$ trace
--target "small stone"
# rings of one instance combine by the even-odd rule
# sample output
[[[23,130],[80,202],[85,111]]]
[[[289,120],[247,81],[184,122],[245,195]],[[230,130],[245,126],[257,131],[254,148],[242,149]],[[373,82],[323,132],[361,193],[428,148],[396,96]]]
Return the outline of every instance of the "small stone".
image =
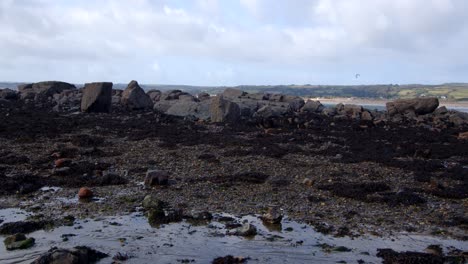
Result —
[[[462,132],[464,133],[460,133],[458,137],[458,139],[463,140],[468,140],[468,132]]]
[[[70,159],[64,158],[59,159],[55,160],[55,167],[57,168],[61,168],[70,166],[72,162],[72,160]]]
[[[78,197],[81,199],[87,199],[93,197],[93,193],[90,189],[86,187],[82,187],[82,189],[81,187],[78,193]]]
[[[165,171],[159,170],[148,170],[146,174],[145,180],[144,183],[147,186],[164,185],[168,185],[169,173]]]
[[[33,246],[35,242],[35,238],[26,238],[25,234],[19,233],[8,237],[3,241],[7,250],[27,249]]]
[[[312,186],[314,182],[309,178],[305,178],[302,183],[307,186]]]
[[[270,206],[267,211],[267,213],[263,214],[261,218],[263,221],[269,224],[280,224],[282,220],[283,216],[280,211],[279,207],[277,206]]]
[[[251,237],[256,235],[257,234],[257,230],[255,226],[249,223],[246,223],[232,232],[228,232],[229,235],[233,235],[247,237]]]

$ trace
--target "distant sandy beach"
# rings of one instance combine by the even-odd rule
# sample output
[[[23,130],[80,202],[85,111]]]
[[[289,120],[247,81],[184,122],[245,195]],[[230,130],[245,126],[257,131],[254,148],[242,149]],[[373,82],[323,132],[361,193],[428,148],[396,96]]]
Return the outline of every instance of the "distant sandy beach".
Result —
[[[369,105],[378,105],[385,106],[386,103],[393,100],[378,99],[374,99],[352,98],[323,98],[315,97],[313,98],[303,98],[306,100],[308,99],[313,100],[317,100],[325,104],[336,104],[341,103],[346,104]],[[440,100],[440,104],[441,106],[445,106],[449,108],[468,108],[468,101],[452,101]]]

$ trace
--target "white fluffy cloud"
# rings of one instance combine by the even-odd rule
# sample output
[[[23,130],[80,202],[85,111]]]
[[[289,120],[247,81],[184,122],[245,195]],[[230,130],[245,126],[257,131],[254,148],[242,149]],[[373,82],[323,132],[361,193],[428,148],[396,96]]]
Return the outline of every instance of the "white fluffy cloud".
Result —
[[[31,80],[56,78],[76,82],[103,79],[118,81],[141,78],[143,82],[181,83],[173,77],[178,74],[162,74],[168,71],[180,71],[187,75],[180,79],[195,84],[220,84],[288,82],[295,81],[289,76],[314,77],[310,81],[335,82],[332,78],[319,78],[317,72],[330,77],[330,71],[348,71],[350,67],[363,69],[370,72],[382,64],[393,65],[398,68],[406,63],[415,70],[415,74],[431,74],[438,72],[449,78],[459,78],[466,66],[465,45],[468,41],[468,17],[464,13],[468,8],[468,2],[463,0],[298,0],[282,1],[256,0],[223,1],[213,0],[181,1],[157,0],[75,1],[57,0],[1,0],[0,8],[0,80]],[[241,68],[262,71],[272,69],[271,74],[284,69],[286,77],[273,76],[269,81],[243,76]],[[192,77],[187,65],[200,61]],[[406,82],[425,79],[397,78],[395,82]],[[377,78],[368,81],[391,83],[391,79]],[[158,70],[161,80],[154,80],[155,64]],[[347,82],[342,77],[335,77],[337,83]],[[458,68],[457,73],[449,73],[454,68]],[[291,70],[303,72],[292,75]],[[307,76],[307,71],[317,71]],[[434,62],[433,66],[426,65],[430,61]],[[440,81],[429,78],[426,81]],[[164,69],[159,68],[160,62]]]

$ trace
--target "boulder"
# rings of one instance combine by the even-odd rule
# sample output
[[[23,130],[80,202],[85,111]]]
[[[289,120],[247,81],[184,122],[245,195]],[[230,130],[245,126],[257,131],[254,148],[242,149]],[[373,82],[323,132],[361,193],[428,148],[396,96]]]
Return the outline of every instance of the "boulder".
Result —
[[[149,186],[162,185],[168,185],[169,175],[169,173],[165,171],[161,170],[148,170],[144,181],[145,186]]]
[[[391,116],[398,114],[404,114],[409,111],[413,111],[417,115],[421,115],[428,114],[434,112],[439,105],[439,100],[436,98],[416,98],[412,99],[401,99],[391,102],[387,102],[386,106],[388,114]]]
[[[235,122],[240,119],[241,114],[240,110],[239,105],[233,102],[224,99],[222,95],[218,95],[212,99],[210,106],[210,114],[212,122]]]
[[[79,246],[70,249],[66,249],[53,247],[49,251],[35,259],[31,264],[77,264],[94,263],[103,258],[109,257],[104,253],[97,251],[85,246]]]
[[[87,83],[84,88],[81,103],[81,111],[86,112],[110,112],[112,100],[112,88],[113,84],[109,82],[99,82],[97,83]]]
[[[178,100],[168,108],[165,113],[169,115],[180,116],[184,117],[187,116],[192,116],[196,118],[204,120],[210,118],[210,100],[206,100],[201,102]]]
[[[357,119],[361,117],[361,113],[363,112],[363,107],[359,105],[349,104],[339,104],[339,106],[337,106],[338,113],[342,115],[344,115],[350,118]]]
[[[438,107],[433,113],[435,115],[444,115],[448,113],[448,108],[447,110],[446,106],[440,106],[442,107]]]
[[[236,99],[241,97],[247,95],[247,93],[241,90],[232,88],[228,88],[223,91],[222,96],[226,99]]]
[[[17,100],[18,98],[18,93],[16,91],[6,88],[4,89],[0,89],[0,99],[9,100]]]
[[[132,80],[128,85],[126,89],[123,91],[121,101],[122,105],[126,106],[129,109],[133,110],[148,109],[152,109],[153,107],[153,102],[150,97],[150,96],[145,93],[143,89],[139,86],[138,82],[134,80]]]
[[[182,95],[189,95],[189,94],[180,90],[170,90],[161,94],[160,100],[177,100]]]
[[[281,116],[282,115],[288,112],[288,108],[283,106],[267,105],[266,105],[257,110],[253,116],[259,118],[264,118],[264,119]]]
[[[363,111],[361,114],[361,120],[366,121],[371,121],[373,120],[373,116],[372,115],[369,111],[365,110],[367,111]]]
[[[302,112],[322,112],[324,108],[324,106],[318,101],[308,100],[301,109]]]
[[[157,90],[151,90],[147,92],[147,94],[153,102],[156,102],[160,101],[162,93],[161,91]]]
[[[180,101],[176,100],[161,100],[156,102],[155,103],[153,109],[158,112],[165,113],[174,105],[178,103]]]
[[[210,95],[209,94],[205,92],[202,92],[197,95],[198,100],[202,101],[207,100],[211,99],[210,98]]]
[[[288,108],[292,111],[296,112],[300,110],[305,104],[304,100],[303,99],[298,97],[289,102]]]
[[[18,86],[18,90],[20,91],[20,95],[22,99],[26,99],[43,100],[53,96],[55,94],[61,93],[66,90],[73,90],[77,88],[73,85],[65,82],[53,81],[47,81],[41,82],[31,84],[27,84]]]

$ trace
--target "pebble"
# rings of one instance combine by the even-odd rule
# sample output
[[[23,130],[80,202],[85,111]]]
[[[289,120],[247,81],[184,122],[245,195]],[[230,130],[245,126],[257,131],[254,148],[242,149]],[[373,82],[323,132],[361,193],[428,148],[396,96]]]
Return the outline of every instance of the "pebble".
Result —
[[[90,189],[86,187],[82,187],[82,189],[81,187],[78,193],[78,197],[81,199],[84,199],[93,197],[93,193]]]

